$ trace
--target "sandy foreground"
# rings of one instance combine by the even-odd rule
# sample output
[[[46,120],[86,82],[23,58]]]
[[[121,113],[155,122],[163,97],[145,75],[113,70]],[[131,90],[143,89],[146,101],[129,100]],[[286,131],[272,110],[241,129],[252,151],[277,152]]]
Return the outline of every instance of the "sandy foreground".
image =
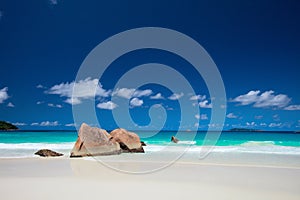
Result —
[[[286,199],[300,199],[300,166],[294,164],[290,165],[274,165],[266,163],[259,164],[255,164],[247,162],[238,162],[231,160],[231,162],[213,162],[217,160],[210,158],[200,161],[196,159],[181,159],[169,166],[151,173],[134,174],[121,172],[115,169],[120,169],[131,172],[140,172],[144,170],[156,169],[167,164],[161,159],[157,159],[147,160],[145,155],[139,155],[130,160],[126,159],[131,155],[123,156],[109,156],[104,158],[104,164],[96,161],[92,158],[88,159],[70,159],[66,157],[62,158],[30,158],[8,159],[0,159],[0,185],[1,199],[5,200],[16,199],[38,199],[42,200],[51,199],[153,199],[240,199],[271,199]],[[287,158],[290,159],[299,159],[299,157]]]

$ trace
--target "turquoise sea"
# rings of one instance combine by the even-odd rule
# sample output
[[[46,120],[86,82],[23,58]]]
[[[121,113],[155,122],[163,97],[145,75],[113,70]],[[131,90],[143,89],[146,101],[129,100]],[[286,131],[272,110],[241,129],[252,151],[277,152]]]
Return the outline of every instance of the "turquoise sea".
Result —
[[[300,135],[292,132],[222,132],[215,145],[214,152],[243,152],[248,153],[275,154],[300,155]],[[62,152],[68,155],[74,144],[77,138],[77,131],[2,131],[0,134],[0,158],[27,157],[34,157],[34,152],[43,148],[47,148]],[[163,147],[168,145],[177,146],[190,146],[189,151],[197,151],[198,148],[204,145],[211,145],[209,139],[216,138],[217,133],[211,132],[197,132],[195,136],[189,132],[174,132],[170,131],[152,132],[135,131],[147,145],[146,152],[157,151]],[[178,144],[174,144],[170,142],[170,138],[174,135],[180,140]],[[205,140],[208,133],[211,137]]]

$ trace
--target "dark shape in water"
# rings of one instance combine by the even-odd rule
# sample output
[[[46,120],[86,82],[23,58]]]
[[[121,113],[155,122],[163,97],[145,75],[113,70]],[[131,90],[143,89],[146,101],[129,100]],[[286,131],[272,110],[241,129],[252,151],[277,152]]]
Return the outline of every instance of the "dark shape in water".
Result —
[[[172,142],[177,143],[178,143],[179,140],[174,136],[172,136],[171,139]]]
[[[145,142],[141,141],[141,145],[143,146],[147,146]]]

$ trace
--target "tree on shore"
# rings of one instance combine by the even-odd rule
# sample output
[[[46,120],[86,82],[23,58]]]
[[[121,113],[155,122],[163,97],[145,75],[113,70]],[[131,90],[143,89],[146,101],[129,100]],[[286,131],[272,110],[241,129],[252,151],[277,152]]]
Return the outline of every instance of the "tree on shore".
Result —
[[[14,125],[10,123],[4,121],[0,121],[0,130],[16,130],[19,128]]]

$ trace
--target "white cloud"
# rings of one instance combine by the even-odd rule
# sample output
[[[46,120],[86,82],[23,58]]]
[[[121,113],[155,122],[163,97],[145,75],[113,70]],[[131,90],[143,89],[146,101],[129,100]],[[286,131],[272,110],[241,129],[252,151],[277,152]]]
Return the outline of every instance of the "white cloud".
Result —
[[[101,109],[112,110],[116,108],[117,106],[118,105],[114,103],[111,101],[107,101],[109,102],[104,102],[97,104],[97,107]]]
[[[117,88],[112,94],[113,96],[117,96],[127,99],[131,99],[129,98],[135,97],[150,96],[152,94],[152,90],[148,89],[144,90],[137,90],[133,88]]]
[[[262,119],[263,117],[263,115],[259,115],[254,117],[256,119]]]
[[[45,103],[42,101],[37,101],[36,104],[39,105]]]
[[[2,103],[7,99],[9,98],[7,91],[8,91],[8,87],[4,87],[4,88],[0,90],[0,103]]]
[[[221,105],[220,106],[221,109],[225,109],[227,106],[223,104]]]
[[[66,127],[75,127],[77,125],[74,123],[68,123],[70,124],[65,124]]]
[[[160,108],[164,106],[161,104],[154,104],[153,107],[156,108]]]
[[[64,101],[64,102],[68,103],[72,105],[77,105],[83,102],[78,98],[69,98]]]
[[[31,124],[31,126],[58,126],[61,125],[57,122],[59,121],[54,121],[52,122],[48,121],[44,121],[39,123],[36,122]]]
[[[268,125],[265,123],[260,123],[260,126],[264,126],[264,127]]]
[[[226,115],[227,118],[231,118],[231,119],[239,117],[233,114],[234,113],[230,113]]]
[[[207,114],[200,114],[202,115],[196,114],[195,117],[196,119],[207,120],[208,118]]]
[[[132,96],[135,90],[136,89],[130,88],[132,89],[128,88],[120,88],[122,89],[117,88],[112,94],[114,96],[118,96],[126,99],[130,99]]]
[[[49,0],[49,3],[52,5],[57,5],[58,4],[58,0]]]
[[[291,105],[286,107],[285,106],[284,110],[300,110],[300,105]]]
[[[10,101],[7,105],[7,107],[14,107],[16,106],[12,103]]]
[[[212,104],[210,103],[209,105],[208,100],[204,100],[204,101],[199,102],[199,106],[202,108],[212,108]]]
[[[180,92],[182,93],[176,93],[172,94],[169,98],[168,96],[168,99],[173,100],[177,100],[181,98],[184,94],[185,93]]]
[[[18,126],[26,126],[28,124],[20,122],[16,122],[14,123],[13,124],[13,125]]]
[[[137,90],[133,93],[133,97],[136,97],[149,96],[153,93],[152,90],[148,89],[144,90]]]
[[[269,126],[270,128],[279,127],[283,124],[281,123],[270,123]]]
[[[134,98],[130,101],[130,105],[134,107],[138,107],[142,105],[143,105],[144,102],[142,102],[144,101],[138,98]]]
[[[241,95],[230,101],[235,102],[237,102],[241,104],[242,105],[248,105],[253,104],[253,107],[262,108],[272,107],[279,108],[283,108],[288,105],[291,100],[287,95],[282,94],[274,95],[274,91],[272,91],[272,90],[261,93],[260,89],[256,91],[249,91],[247,94]]]
[[[48,105],[49,107],[62,108],[62,105],[58,104],[56,104],[48,103]]]
[[[150,99],[164,99],[164,98],[161,93],[157,93],[156,95],[150,97]]]
[[[40,84],[39,83],[36,87],[36,88],[41,89],[46,89],[46,87]]]
[[[208,119],[207,114],[201,114],[200,119],[203,120],[207,120]]]
[[[197,100],[201,101],[206,99],[206,95],[193,95],[195,96],[191,96],[190,99],[191,100]]]
[[[275,114],[272,116],[274,121],[280,121],[280,116],[277,114]]]
[[[246,126],[251,127],[257,126],[258,125],[254,122],[246,122]]]
[[[108,97],[110,95],[110,91],[106,91],[106,90],[102,88],[101,83],[99,87],[98,80],[99,79],[95,79],[87,78],[84,80],[80,80],[79,82],[63,83],[56,85],[55,85],[45,92],[48,94],[54,94],[59,95],[62,97],[66,97],[68,98],[64,101],[67,103],[74,105],[79,104],[81,103],[83,99],[91,99],[95,97],[96,96],[104,97]],[[74,87],[74,92],[73,90]]]
[[[208,127],[211,128],[218,130],[224,127],[224,124],[212,123],[208,124]]]

